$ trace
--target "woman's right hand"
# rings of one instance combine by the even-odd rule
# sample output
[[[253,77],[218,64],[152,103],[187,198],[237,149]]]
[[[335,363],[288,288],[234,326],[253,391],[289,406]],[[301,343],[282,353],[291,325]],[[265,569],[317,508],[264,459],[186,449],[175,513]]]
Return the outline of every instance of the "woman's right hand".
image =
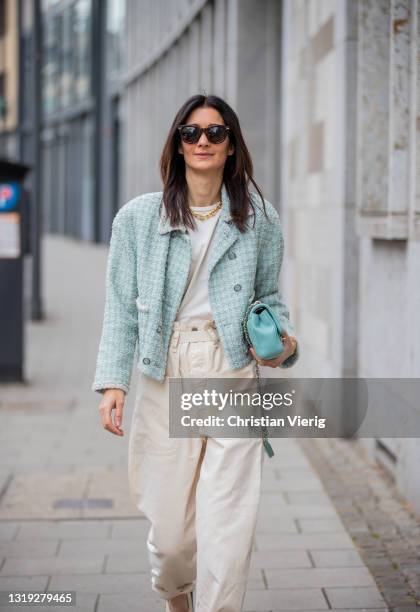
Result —
[[[103,427],[112,433],[119,436],[123,436],[124,434],[121,428],[125,396],[124,390],[118,389],[106,389],[103,395],[103,398],[99,406],[101,420]]]

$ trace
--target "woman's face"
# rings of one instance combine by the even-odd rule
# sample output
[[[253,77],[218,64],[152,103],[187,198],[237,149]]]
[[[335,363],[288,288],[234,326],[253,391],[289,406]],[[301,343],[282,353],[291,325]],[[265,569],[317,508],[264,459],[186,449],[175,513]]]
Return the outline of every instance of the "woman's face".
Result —
[[[185,143],[181,140],[178,151],[184,155],[184,159],[186,166],[195,171],[201,171],[205,172],[212,171],[223,168],[228,155],[232,155],[234,151],[234,147],[230,145],[229,136],[221,143],[215,144],[208,141],[205,132],[203,132],[198,142],[194,144]],[[196,124],[201,127],[206,127],[210,124],[218,124],[225,125],[223,118],[215,108],[203,107],[192,111],[185,122],[185,124]],[[208,154],[205,156],[199,156],[204,153]]]

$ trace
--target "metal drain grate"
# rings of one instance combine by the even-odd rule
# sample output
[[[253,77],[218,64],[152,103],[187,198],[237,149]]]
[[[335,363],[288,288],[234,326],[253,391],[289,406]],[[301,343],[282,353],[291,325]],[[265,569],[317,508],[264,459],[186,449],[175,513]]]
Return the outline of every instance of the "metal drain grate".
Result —
[[[40,413],[54,411],[52,412],[63,411],[67,412],[70,411],[74,411],[77,405],[77,400],[73,398],[69,400],[53,400],[49,399],[31,400],[0,400],[0,411],[19,411],[23,412],[27,411]]]
[[[67,498],[55,500],[53,508],[58,509],[72,509],[95,508],[108,509],[113,507],[113,500],[108,498],[95,498],[89,499]]]

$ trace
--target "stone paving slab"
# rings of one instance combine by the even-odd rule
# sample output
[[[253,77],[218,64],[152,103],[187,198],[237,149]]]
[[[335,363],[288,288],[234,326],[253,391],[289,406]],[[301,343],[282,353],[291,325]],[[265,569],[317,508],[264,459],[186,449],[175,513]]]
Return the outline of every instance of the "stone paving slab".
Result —
[[[294,550],[326,549],[349,548],[352,549],[354,545],[350,537],[345,532],[330,534],[281,534],[277,533],[267,534],[257,532],[256,540],[257,544],[257,550],[266,551],[274,550],[281,551],[290,549]]]
[[[269,532],[270,533],[284,533],[295,534],[299,533],[298,525],[295,519],[292,514],[289,516],[284,516],[284,513],[282,513],[282,519],[280,522],[277,515],[274,514],[270,516],[265,516],[259,515],[257,522],[257,529],[259,533]]]
[[[340,608],[359,607],[357,608],[365,607],[367,608],[384,606],[386,603],[376,588],[368,587],[354,586],[350,588],[341,587],[339,588],[325,588],[326,595],[332,607]]]
[[[0,522],[0,541],[11,541],[16,535],[19,529],[19,523],[15,522]]]
[[[57,555],[61,557],[94,554],[115,554],[120,555],[137,553],[142,549],[143,543],[140,539],[136,540],[125,538],[116,538],[112,539],[80,540],[63,540]]]
[[[100,573],[105,565],[105,555],[99,555],[97,556],[87,556],[67,557],[63,558],[53,557],[23,558],[8,558],[3,565],[0,571],[0,577],[5,576],[26,576],[49,575],[76,574]]]
[[[302,490],[300,491],[286,491],[287,499],[288,503],[293,504],[299,504],[304,503],[309,504],[315,504],[319,506],[324,505],[329,506],[331,503],[331,501],[327,494],[323,491],[310,491]]]
[[[350,549],[346,549],[342,550],[311,550],[310,555],[313,560],[314,565],[317,567],[328,567],[332,568],[341,567],[357,567],[364,566],[364,563],[358,551]]]
[[[264,573],[262,569],[254,567],[250,568],[248,581],[247,586],[248,590],[266,590],[266,583]]]
[[[138,594],[124,594],[119,595],[109,594],[100,594],[96,612],[126,612],[130,610],[138,612],[164,612],[165,608],[165,605],[161,598],[156,594],[150,593],[142,595],[140,598]]]
[[[281,510],[281,517],[290,517],[298,519],[301,518],[335,518],[338,514],[332,505],[328,506],[324,504],[322,505],[310,504],[293,504],[285,505]],[[271,506],[264,500],[262,500],[259,511],[259,516],[265,517],[279,517],[279,510],[275,505]]]
[[[300,532],[305,533],[333,533],[340,532],[344,530],[343,522],[338,518],[323,519],[304,519],[302,518],[296,519],[297,526]]]
[[[283,554],[279,554],[278,551],[254,551],[251,558],[251,567],[255,567],[268,569],[273,568],[309,568],[313,566],[307,550],[287,550]]]
[[[142,553],[134,554],[111,554],[106,556],[105,573],[109,573],[113,574],[124,573],[148,572],[150,566],[146,549]]]
[[[22,521],[16,535],[17,542],[21,540],[76,539],[87,537],[90,539],[103,539],[109,536],[114,524],[110,521],[104,521],[100,520],[94,521],[88,520],[82,521],[36,521],[28,522]]]
[[[327,602],[321,589],[310,588],[304,589],[285,588],[283,589],[273,589],[261,591],[247,591],[244,606],[246,610],[252,610],[256,612],[265,612],[273,610],[299,610],[312,608],[318,610],[327,610],[329,607]]]
[[[102,594],[113,593],[117,594],[128,593],[142,593],[146,591],[150,588],[150,579],[148,574],[144,573],[136,574],[89,574],[79,575],[71,574],[53,576],[49,584],[49,590],[70,590],[79,593]]]
[[[41,576],[19,576],[0,576],[0,591],[43,591],[46,589],[49,579],[47,575]]]
[[[375,586],[375,583],[369,571],[362,566],[357,568],[317,568],[303,569],[299,568],[287,569],[265,569],[265,574],[268,588],[285,588],[291,585],[297,588],[322,587],[348,587]]]
[[[140,539],[145,541],[147,535],[150,529],[150,525],[149,521],[145,520],[119,520],[112,522],[110,537],[114,539],[133,538]]]
[[[260,507],[274,509],[277,513],[280,508],[284,508],[288,506],[288,501],[285,496],[282,492],[266,492],[262,491],[261,496]]]
[[[292,493],[297,492],[300,494],[303,492],[310,492],[312,496],[321,493],[321,497],[323,497],[322,486],[317,479],[315,479],[309,475],[301,476],[295,475],[292,477],[279,478],[270,482],[267,487],[263,487],[263,491],[267,488],[273,487],[273,490],[277,492],[283,492]]]
[[[0,556],[8,558],[9,557],[34,557],[53,556],[55,555],[59,545],[59,540],[53,539],[54,540],[48,539],[44,540],[0,542]]]

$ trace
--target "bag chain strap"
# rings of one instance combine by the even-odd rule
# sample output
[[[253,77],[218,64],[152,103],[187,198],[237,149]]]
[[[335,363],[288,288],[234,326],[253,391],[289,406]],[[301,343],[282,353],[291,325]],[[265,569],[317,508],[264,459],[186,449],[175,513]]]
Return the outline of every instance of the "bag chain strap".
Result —
[[[274,451],[268,439],[268,428],[264,425],[261,426],[262,431],[262,435],[263,443],[265,449],[267,453],[270,458],[274,456]],[[244,335],[249,346],[252,346],[252,344],[248,334],[247,325],[246,325],[249,313],[253,306],[257,303],[261,303],[261,300],[256,300],[248,306],[246,313],[244,317],[242,325],[243,329]],[[255,360],[254,364],[255,368],[258,391],[260,396],[260,400],[262,395],[262,389],[259,366],[258,362]],[[260,402],[261,414],[262,416],[262,407]]]

